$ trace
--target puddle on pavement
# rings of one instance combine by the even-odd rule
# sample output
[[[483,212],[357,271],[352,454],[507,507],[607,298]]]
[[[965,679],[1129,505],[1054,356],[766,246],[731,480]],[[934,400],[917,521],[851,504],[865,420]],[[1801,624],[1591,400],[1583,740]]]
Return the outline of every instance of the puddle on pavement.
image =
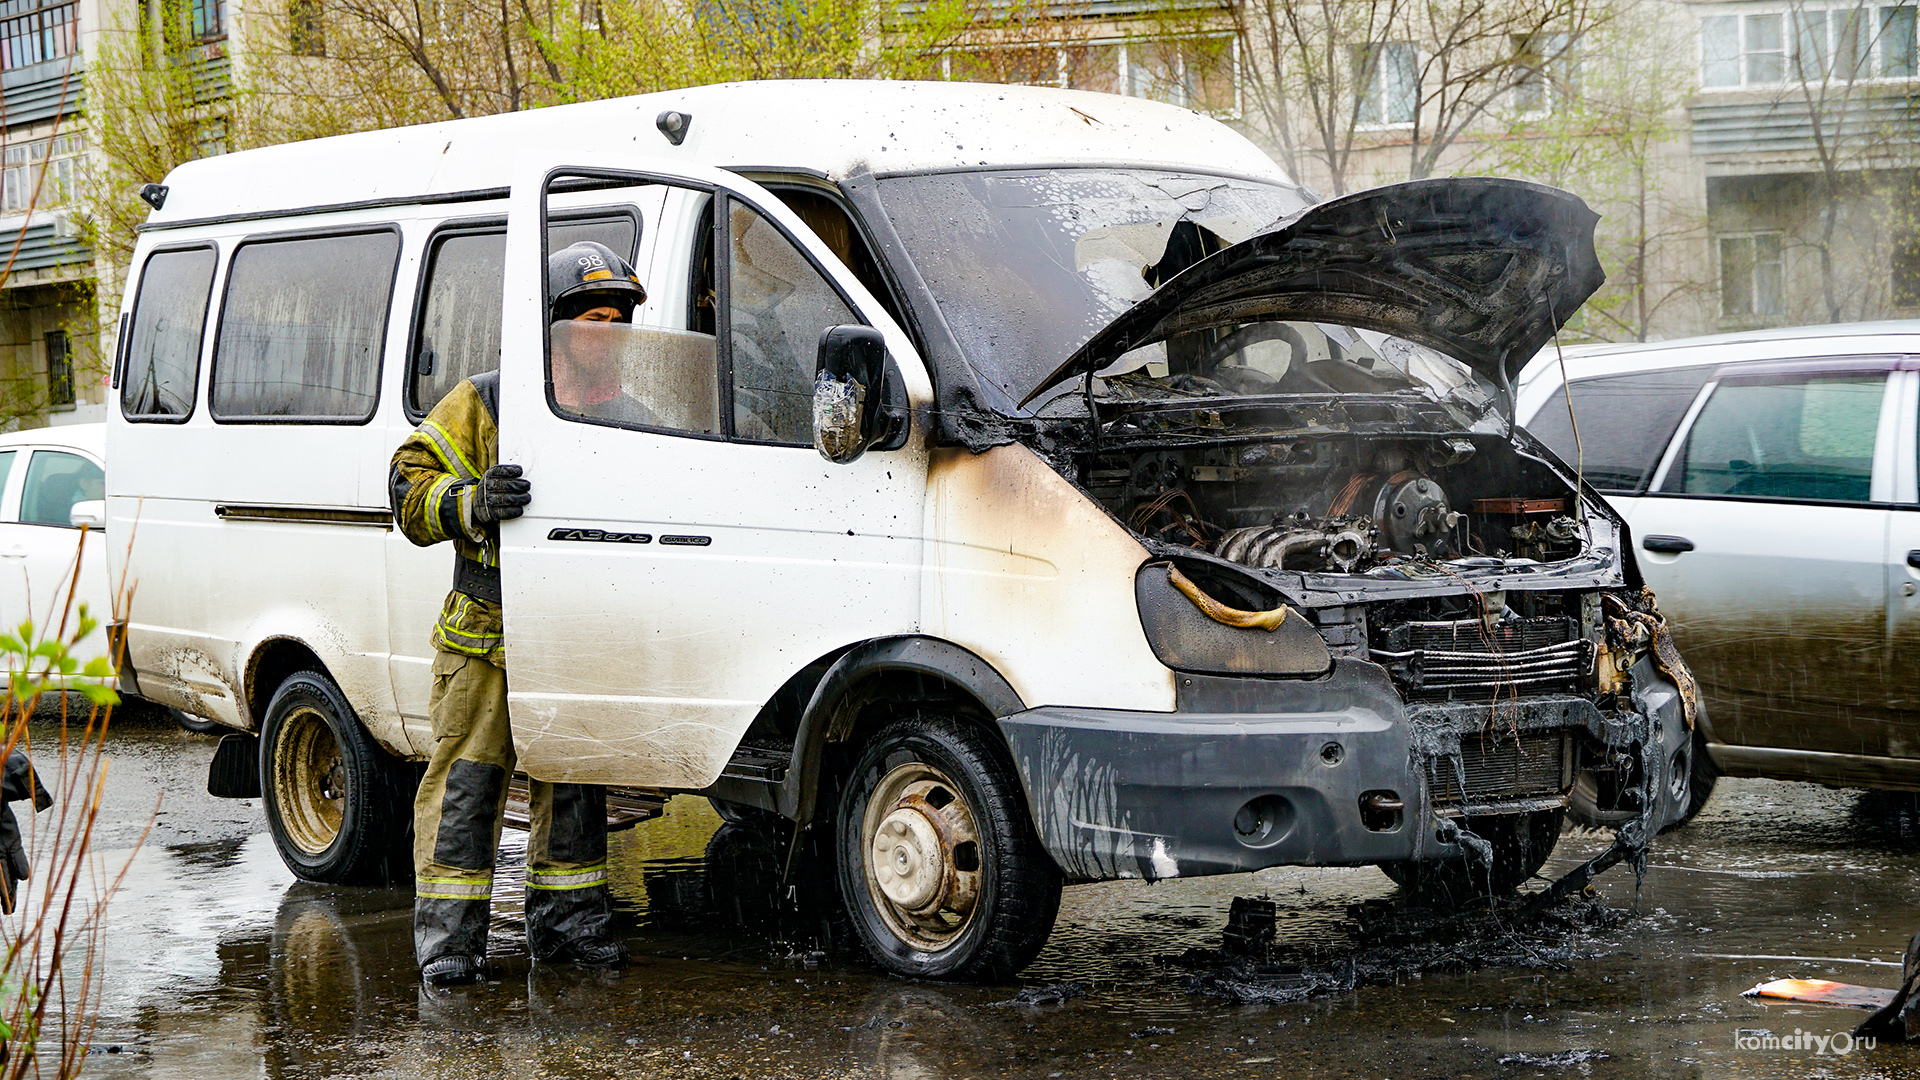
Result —
[[[492,982],[449,992],[422,991],[412,964],[407,890],[322,888],[294,882],[265,836],[143,849],[108,913],[111,929],[102,1015],[90,1077],[679,1077],[1262,1076],[1391,1077],[1920,1077],[1920,1049],[1888,1047],[1842,1055],[1741,1048],[1740,1031],[1835,1033],[1853,1026],[1854,1012],[1743,1000],[1738,993],[1766,978],[1805,975],[1892,986],[1905,939],[1920,928],[1920,845],[1887,807],[1856,794],[1761,781],[1728,781],[1693,827],[1658,841],[1643,885],[1621,868],[1601,879],[1598,901],[1563,908],[1564,934],[1492,925],[1460,938],[1414,919],[1362,934],[1352,915],[1400,896],[1375,868],[1288,870],[1186,881],[1105,883],[1069,888],[1050,945],[1015,985],[963,986],[899,981],[835,950],[828,914],[779,884],[784,840],[721,822],[701,800],[675,799],[666,817],[614,837],[617,908],[638,959],[619,976],[531,966],[524,955],[517,870],[497,878]],[[1234,896],[1272,898],[1277,922],[1268,971],[1356,969],[1349,988],[1325,989],[1303,1001],[1241,1004],[1205,991],[1210,966]],[[1549,871],[1600,852],[1605,836],[1567,833]],[[506,867],[520,865],[525,835],[509,833]]]

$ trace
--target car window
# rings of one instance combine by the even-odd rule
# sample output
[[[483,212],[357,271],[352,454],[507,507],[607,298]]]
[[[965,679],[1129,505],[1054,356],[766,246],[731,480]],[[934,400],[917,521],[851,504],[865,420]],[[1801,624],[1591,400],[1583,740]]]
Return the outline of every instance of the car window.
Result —
[[[135,297],[121,387],[122,413],[131,419],[184,420],[193,410],[200,354],[216,261],[215,249],[207,247],[156,252],[147,259]]]
[[[1571,419],[1566,395],[1556,392],[1543,405],[1526,428],[1566,462],[1580,468],[1585,479],[1603,492],[1636,493],[1642,491],[1674,431],[1713,369],[1704,366],[1572,381],[1567,388],[1573,402]],[[1578,421],[1578,440],[1573,428]]]
[[[210,394],[213,415],[219,420],[264,422],[297,419],[313,422],[359,422],[371,417],[377,398],[380,363],[399,244],[398,231],[386,229],[349,235],[295,238],[248,243],[237,250],[231,261],[215,349]]]
[[[812,394],[819,336],[827,327],[860,322],[831,284],[774,224],[743,203],[729,204],[728,337],[733,378],[733,419],[736,438],[804,446],[812,443]]]
[[[701,227],[711,194],[665,185],[642,184],[625,189],[639,205],[663,205],[660,233],[682,247],[657,256],[655,280],[643,280],[649,300],[635,311],[633,323],[556,322],[550,326],[548,372],[554,412],[568,419],[606,425],[709,436],[720,435],[718,340],[710,330],[711,305],[701,308],[690,300],[688,266],[710,262],[711,229]],[[583,239],[607,240],[586,232],[563,233],[557,224],[549,237],[549,251]]]
[[[80,455],[59,451],[39,450],[32,455],[25,478],[20,507],[20,520],[24,523],[71,527],[70,511],[76,502],[104,499],[104,473],[100,466]]]
[[[10,476],[17,452],[9,450],[0,453],[0,493],[4,493],[7,481]],[[17,520],[17,517],[5,519],[7,520]]]
[[[430,241],[428,264],[407,385],[407,411],[416,419],[424,416],[462,379],[499,367],[505,240],[503,227],[445,232]],[[630,214],[554,222],[549,229],[549,249],[555,251],[583,240],[594,240],[631,257],[638,241],[638,224]]]
[[[1736,497],[1861,502],[1869,501],[1873,453],[1884,389],[1884,374],[1862,374],[1738,379],[1723,381],[1702,408],[1663,489],[1680,493]]]

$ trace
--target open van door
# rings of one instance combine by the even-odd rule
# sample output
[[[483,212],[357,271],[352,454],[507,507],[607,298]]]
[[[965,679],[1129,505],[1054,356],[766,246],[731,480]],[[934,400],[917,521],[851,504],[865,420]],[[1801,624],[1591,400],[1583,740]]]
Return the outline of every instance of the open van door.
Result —
[[[499,409],[501,461],[523,466],[534,496],[525,516],[502,524],[502,575],[512,724],[521,769],[544,780],[700,789],[719,778],[758,712],[802,668],[854,642],[916,631],[919,622],[922,506],[928,456],[919,433],[843,466],[830,463],[812,446],[812,393],[818,337],[830,325],[864,324],[880,330],[908,398],[926,402],[931,386],[909,340],[830,248],[772,193],[731,173],[681,163],[576,154],[528,158],[515,172],[509,213]],[[641,217],[637,274],[649,294],[630,324],[549,323],[545,280],[550,216],[587,199],[596,207],[628,201]]]

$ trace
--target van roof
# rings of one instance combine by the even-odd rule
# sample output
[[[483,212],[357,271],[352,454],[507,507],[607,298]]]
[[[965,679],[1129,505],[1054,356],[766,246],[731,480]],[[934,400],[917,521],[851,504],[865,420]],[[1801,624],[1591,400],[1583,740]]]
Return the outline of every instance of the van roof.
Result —
[[[643,155],[747,171],[812,171],[834,180],[862,171],[877,173],[1005,166],[1124,164],[1194,168],[1286,182],[1286,175],[1255,145],[1225,125],[1188,109],[1137,98],[1048,88],[964,83],[823,80],[724,84],[340,136],[247,151],[185,163],[169,173],[166,206],[149,214],[148,227],[301,208],[392,201],[504,189],[517,150],[555,149]],[[671,109],[691,116],[691,130],[677,147],[656,129],[656,117]]]

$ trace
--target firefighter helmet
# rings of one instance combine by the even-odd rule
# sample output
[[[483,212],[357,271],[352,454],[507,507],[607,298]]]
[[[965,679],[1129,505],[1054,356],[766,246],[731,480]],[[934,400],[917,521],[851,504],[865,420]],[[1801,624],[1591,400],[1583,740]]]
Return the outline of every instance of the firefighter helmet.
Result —
[[[597,242],[581,241],[552,254],[548,260],[548,283],[554,321],[568,320],[596,307],[611,306],[621,311],[621,321],[630,321],[634,307],[645,300],[647,294],[630,265],[612,250]]]

